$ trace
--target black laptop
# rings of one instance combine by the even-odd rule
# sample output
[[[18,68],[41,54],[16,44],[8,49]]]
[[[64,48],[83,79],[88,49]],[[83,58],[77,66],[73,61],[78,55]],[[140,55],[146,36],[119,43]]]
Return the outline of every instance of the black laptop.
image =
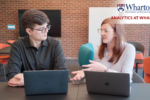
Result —
[[[69,75],[69,71],[67,70],[47,70],[45,71],[24,71],[24,79],[25,89],[25,93],[26,95],[30,95],[47,94],[52,94],[67,93],[68,91],[68,85]]]
[[[85,71],[85,76],[86,80],[87,90],[89,93],[93,93],[106,94],[112,95],[125,96],[129,96],[130,94],[130,82],[129,77],[130,77],[128,73],[119,73],[105,72],[101,72],[89,71]]]

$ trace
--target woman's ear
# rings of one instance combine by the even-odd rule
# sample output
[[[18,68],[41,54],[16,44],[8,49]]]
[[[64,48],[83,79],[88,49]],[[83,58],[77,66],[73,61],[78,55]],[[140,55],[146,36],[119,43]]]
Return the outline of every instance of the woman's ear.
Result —
[[[31,35],[31,31],[33,31],[29,28],[26,28],[26,33],[27,31],[28,35]]]

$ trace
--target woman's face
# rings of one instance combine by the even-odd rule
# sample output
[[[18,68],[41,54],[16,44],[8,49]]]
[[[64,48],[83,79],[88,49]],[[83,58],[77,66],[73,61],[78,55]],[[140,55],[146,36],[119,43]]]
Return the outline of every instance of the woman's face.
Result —
[[[107,44],[113,42],[116,36],[116,34],[114,30],[110,25],[111,24],[103,24],[101,27],[101,34],[102,42]]]

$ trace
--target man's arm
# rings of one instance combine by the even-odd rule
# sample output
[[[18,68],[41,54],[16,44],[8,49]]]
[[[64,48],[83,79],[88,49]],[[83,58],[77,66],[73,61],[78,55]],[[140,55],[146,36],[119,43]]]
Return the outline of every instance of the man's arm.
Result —
[[[8,85],[10,86],[14,86],[12,87],[17,86],[24,86],[24,78],[23,73],[20,73],[16,75],[8,81]]]
[[[55,49],[54,52],[53,57],[54,55],[53,59],[54,57],[53,62],[54,66],[54,70],[66,70],[67,68],[66,69],[65,59],[62,48],[60,41],[56,41]]]
[[[20,44],[16,43],[20,41],[17,41],[13,43],[11,47],[10,55],[6,69],[6,75],[8,79],[9,80],[15,76],[16,74],[21,73],[22,62],[19,49],[19,45]]]

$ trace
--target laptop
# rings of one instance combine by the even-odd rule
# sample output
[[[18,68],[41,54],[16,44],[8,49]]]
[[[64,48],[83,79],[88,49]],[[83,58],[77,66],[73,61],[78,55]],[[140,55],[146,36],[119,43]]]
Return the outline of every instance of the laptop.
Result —
[[[129,77],[130,77],[128,73],[119,73],[103,72],[87,71],[85,71],[85,75],[86,81],[87,90],[89,93],[93,93],[106,94],[112,95],[125,96],[129,96],[130,94],[130,82]]]
[[[67,70],[47,70],[45,71],[26,71],[22,72],[24,73],[24,79],[25,89],[25,93],[26,95],[30,95],[47,94],[52,94],[67,93],[68,91],[68,85],[69,75],[69,71]]]

